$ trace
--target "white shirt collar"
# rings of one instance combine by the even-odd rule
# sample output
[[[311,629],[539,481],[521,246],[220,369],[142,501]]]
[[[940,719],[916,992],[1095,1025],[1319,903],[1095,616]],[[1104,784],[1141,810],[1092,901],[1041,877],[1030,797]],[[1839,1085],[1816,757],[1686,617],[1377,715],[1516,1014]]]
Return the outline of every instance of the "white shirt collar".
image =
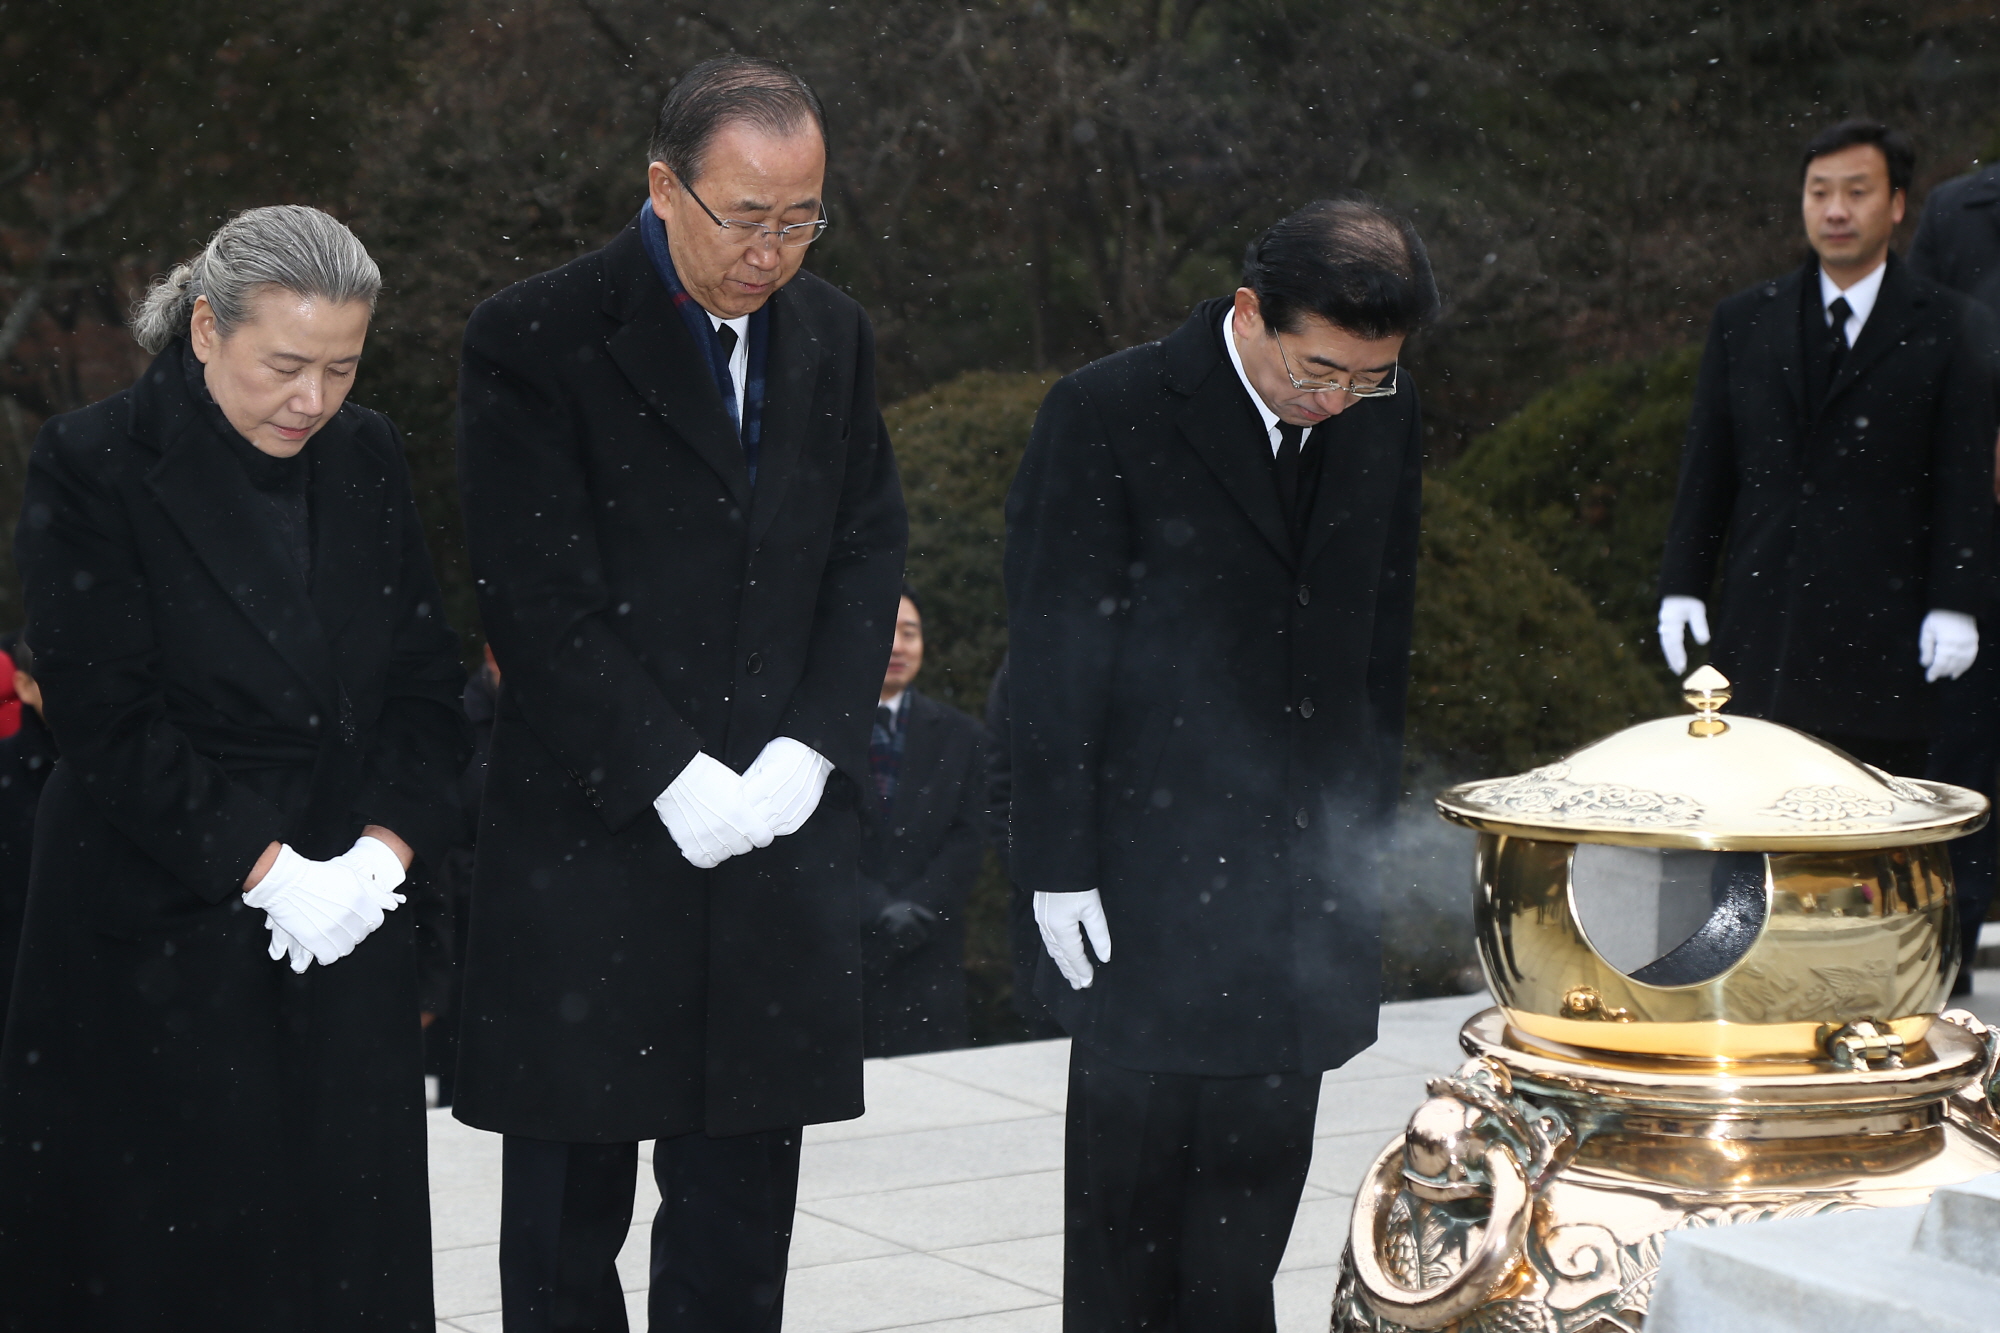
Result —
[[[887,698],[879,700],[878,706],[890,708],[894,712],[900,713],[907,694],[907,688]]]
[[[1248,377],[1233,332],[1233,307],[1224,310],[1221,323],[1222,337],[1233,366],[1248,395],[1264,424],[1270,446],[1275,457],[1282,440],[1279,430],[1280,418],[1266,404]],[[1301,437],[1301,447],[1313,428],[1306,427]]]
[[[1845,298],[1849,305],[1851,312],[1846,324],[1847,343],[1850,348],[1854,345],[1877,300],[1886,271],[1886,258],[1882,264],[1844,290],[1837,286],[1822,267],[1818,270],[1823,309],[1838,298]]]
[[[749,315],[726,320],[704,309],[714,326],[718,331],[726,324],[736,332],[736,342],[729,359],[728,366],[737,399],[737,420],[741,424],[746,408],[748,337]]]

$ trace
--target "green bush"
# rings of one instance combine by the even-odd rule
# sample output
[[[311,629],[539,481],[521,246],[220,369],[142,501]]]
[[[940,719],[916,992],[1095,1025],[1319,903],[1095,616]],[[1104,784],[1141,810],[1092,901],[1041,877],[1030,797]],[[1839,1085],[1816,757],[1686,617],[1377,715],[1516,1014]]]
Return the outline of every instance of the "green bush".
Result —
[[[1426,479],[1407,718],[1410,763],[1439,762],[1461,777],[1518,772],[1672,706],[1673,699],[1617,631],[1595,613],[1588,598],[1484,506],[1468,498],[1456,483],[1434,476]]]
[[[1700,349],[1688,347],[1651,358],[1588,370],[1535,397],[1519,413],[1476,441],[1448,474],[1458,488],[1504,518],[1553,570],[1577,586],[1664,683],[1667,675],[1655,649],[1658,576]]]

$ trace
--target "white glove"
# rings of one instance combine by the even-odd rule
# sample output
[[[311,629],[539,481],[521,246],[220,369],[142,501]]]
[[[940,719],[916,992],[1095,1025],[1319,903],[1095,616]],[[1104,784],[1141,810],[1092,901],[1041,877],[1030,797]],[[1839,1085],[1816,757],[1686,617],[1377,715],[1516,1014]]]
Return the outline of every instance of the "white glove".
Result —
[[[658,815],[686,859],[698,868],[711,869],[730,857],[769,845],[774,836],[770,823],[746,792],[743,778],[726,765],[700,751],[653,804]]]
[[[382,925],[384,914],[403,902],[403,897],[362,878],[346,860],[310,861],[282,844],[277,859],[258,885],[244,896],[246,906],[267,912],[266,927],[272,930],[273,959],[289,953],[294,971],[305,971],[305,953],[325,966],[348,955],[360,941]],[[395,857],[382,847],[392,861]]]
[[[810,818],[821,798],[833,765],[816,751],[794,739],[779,736],[768,743],[742,777],[744,793],[768,823],[774,836],[787,836],[797,831]]]
[[[1980,644],[1975,617],[1954,611],[1935,609],[1929,612],[1922,623],[1919,640],[1920,664],[1927,669],[1926,681],[1931,682],[1944,678],[1956,679],[1974,664]]]
[[[1046,950],[1073,989],[1088,988],[1094,980],[1094,971],[1083,945],[1083,934],[1088,935],[1091,948],[1101,962],[1108,962],[1112,953],[1108,927],[1098,889],[1081,892],[1035,892],[1034,913]]]
[[[1710,631],[1706,617],[1706,608],[1702,599],[1672,594],[1662,598],[1658,616],[1658,630],[1661,647],[1670,670],[1677,676],[1687,672],[1687,658],[1684,631],[1691,629],[1697,644],[1706,645],[1710,642]]]

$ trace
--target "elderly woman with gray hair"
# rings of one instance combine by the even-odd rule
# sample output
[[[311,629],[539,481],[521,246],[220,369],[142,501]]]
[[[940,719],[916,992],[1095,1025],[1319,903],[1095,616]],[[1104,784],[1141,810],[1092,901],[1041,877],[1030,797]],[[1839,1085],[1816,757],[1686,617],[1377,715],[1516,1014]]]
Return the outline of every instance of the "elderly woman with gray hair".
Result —
[[[44,425],[34,445],[17,541],[47,718],[63,749],[41,805],[15,993],[0,1059],[0,1330],[401,1330],[433,1328],[416,967],[400,885],[413,856],[436,857],[449,840],[449,789],[469,747],[457,700],[463,677],[423,539],[395,426],[348,401],[380,283],[379,270],[346,227],[315,209],[285,205],[242,213],[143,298],[133,330],[155,360],[131,389]]]

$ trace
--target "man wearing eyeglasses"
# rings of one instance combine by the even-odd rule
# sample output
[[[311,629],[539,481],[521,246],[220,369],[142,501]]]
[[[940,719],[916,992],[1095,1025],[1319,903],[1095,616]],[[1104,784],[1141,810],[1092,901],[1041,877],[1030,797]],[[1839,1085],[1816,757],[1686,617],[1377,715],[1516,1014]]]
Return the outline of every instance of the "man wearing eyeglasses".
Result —
[[[465,333],[461,387],[460,485],[484,628],[504,673],[484,795],[467,955],[456,1115],[505,1136],[500,1263],[507,1332],[626,1327],[616,1257],[631,1225],[639,1143],[649,1140],[662,1202],[651,1229],[651,1326],[764,1333],[779,1326],[803,1125],[862,1114],[857,784],[870,782],[868,739],[899,600],[907,528],[897,474],[875,400],[872,330],[856,304],[800,267],[825,222],[823,112],[807,85],[772,62],[729,56],[689,70],[666,100],[648,154],[648,201],[607,247],[504,291],[479,307]]]
[[[1006,574],[1010,620],[1011,873],[1033,896],[1046,951],[1033,984],[1073,1040],[1067,1103],[1065,1333],[1170,1328],[1268,1333],[1274,1322],[1272,1290],[1310,1162],[1321,1075],[1373,1043],[1381,981],[1375,853],[1397,793],[1419,524],[1421,427],[1415,384],[1398,363],[1406,338],[1437,309],[1425,248],[1409,223],[1364,199],[1314,202],[1274,225],[1250,248],[1235,296],[1206,301],[1167,339],[1113,355],[1065,378],[1047,396],[1007,504]]]

